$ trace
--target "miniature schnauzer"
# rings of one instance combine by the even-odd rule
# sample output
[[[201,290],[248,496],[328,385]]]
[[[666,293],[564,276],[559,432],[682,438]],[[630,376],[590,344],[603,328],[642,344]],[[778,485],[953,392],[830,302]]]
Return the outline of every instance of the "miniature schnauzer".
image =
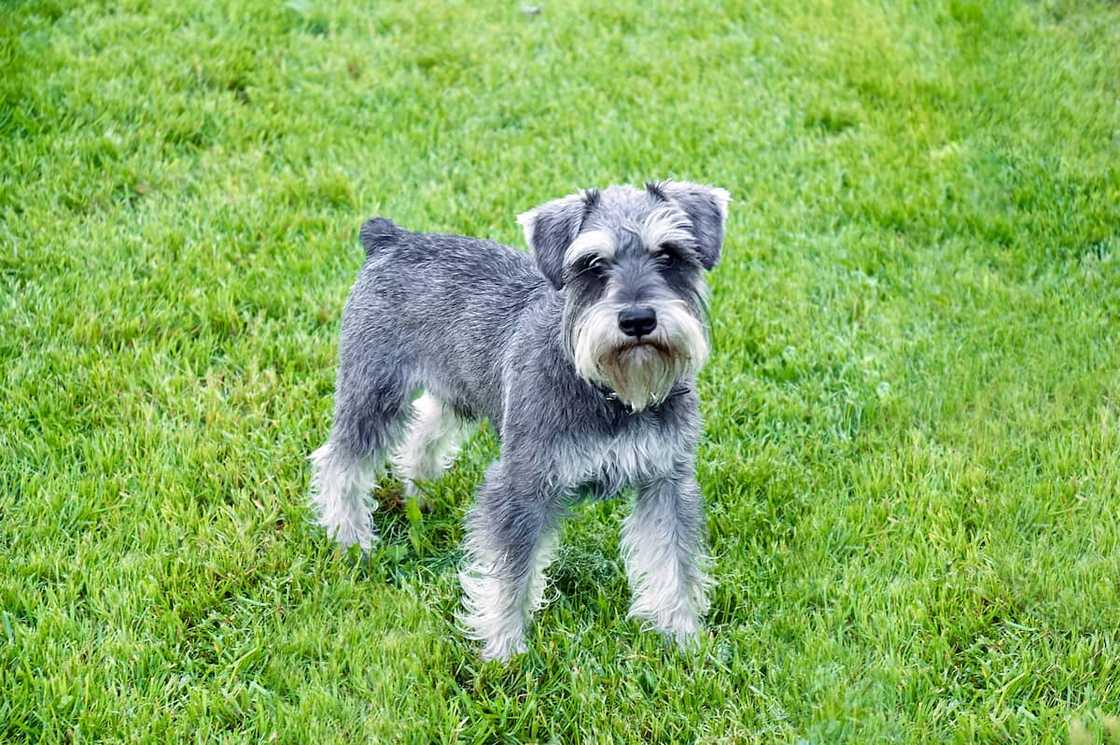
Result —
[[[729,194],[722,189],[681,182],[660,182],[641,189],[623,186],[581,192],[545,204],[518,217],[535,257],[484,239],[409,232],[380,217],[364,223],[359,235],[367,256],[343,313],[333,426],[328,442],[311,455],[314,467],[312,498],[319,522],[338,543],[369,549],[373,540],[371,486],[389,458],[411,496],[416,482],[436,478],[445,470],[472,423],[486,416],[501,440],[500,458],[491,465],[465,522],[464,610],[460,618],[471,637],[483,643],[482,657],[504,659],[524,650],[526,625],[543,598],[546,569],[556,550],[558,525],[578,497],[607,497],[633,486],[637,498],[622,528],[621,545],[633,593],[631,615],[684,646],[697,639],[707,605],[702,497],[694,473],[700,423],[695,377],[708,355],[704,274],[720,257]]]

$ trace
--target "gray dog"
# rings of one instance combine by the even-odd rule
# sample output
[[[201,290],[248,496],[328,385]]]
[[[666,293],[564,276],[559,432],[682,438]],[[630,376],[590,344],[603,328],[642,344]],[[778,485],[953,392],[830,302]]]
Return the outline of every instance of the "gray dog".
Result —
[[[556,549],[558,524],[573,501],[584,496],[607,497],[633,486],[636,504],[624,523],[621,544],[633,592],[631,615],[685,646],[697,639],[706,605],[703,501],[693,472],[700,425],[695,377],[708,355],[704,275],[719,259],[729,196],[721,189],[681,182],[661,182],[639,189],[621,186],[585,191],[548,203],[518,217],[536,258],[484,239],[409,232],[380,217],[364,223],[360,236],[367,256],[343,315],[333,426],[328,442],[313,454],[313,500],[319,522],[340,545],[372,546],[370,489],[391,452],[397,473],[413,496],[416,482],[439,477],[474,421],[487,417],[501,439],[500,457],[490,467],[466,521],[463,625],[483,644],[482,657],[504,659],[525,649],[524,635],[531,613],[542,601],[546,569]]]

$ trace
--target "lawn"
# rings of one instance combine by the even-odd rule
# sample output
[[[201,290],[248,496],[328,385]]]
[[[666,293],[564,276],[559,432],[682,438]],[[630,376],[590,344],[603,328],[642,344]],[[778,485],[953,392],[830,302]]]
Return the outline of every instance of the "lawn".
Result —
[[[0,24],[0,741],[168,740],[322,742],[1089,743],[1120,742],[1120,365],[1120,5],[1084,0],[1021,2],[823,0],[728,3],[469,2],[8,2]],[[329,425],[340,311],[362,256],[356,237],[362,219],[379,213],[411,229],[468,233],[523,245],[515,213],[580,187],[672,176],[724,186],[734,194],[723,261],[712,277],[712,358],[699,381],[706,424],[698,474],[708,502],[715,577],[708,637],[695,655],[679,654],[626,618],[628,593],[616,546],[622,501],[585,505],[570,522],[527,653],[507,666],[484,662],[455,629],[462,518],[497,443],[487,429],[472,439],[449,477],[427,488],[435,508],[422,516],[396,504],[399,484],[384,483],[375,520],[384,538],[366,562],[340,552],[309,522],[307,454],[324,441]]]

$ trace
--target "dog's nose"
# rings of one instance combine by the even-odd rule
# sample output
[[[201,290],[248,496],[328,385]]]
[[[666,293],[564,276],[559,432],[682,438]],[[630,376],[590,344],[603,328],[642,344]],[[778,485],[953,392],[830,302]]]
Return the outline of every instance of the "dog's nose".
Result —
[[[656,313],[652,307],[646,306],[638,306],[625,309],[619,312],[618,319],[619,328],[628,336],[638,337],[649,334],[656,329],[657,323]]]

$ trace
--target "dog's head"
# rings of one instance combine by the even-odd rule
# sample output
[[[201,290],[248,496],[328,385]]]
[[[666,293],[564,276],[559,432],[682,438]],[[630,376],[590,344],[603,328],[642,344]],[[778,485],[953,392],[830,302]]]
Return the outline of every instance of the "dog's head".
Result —
[[[580,192],[534,209],[518,217],[542,273],[566,297],[563,324],[565,345],[578,372],[585,379],[608,387],[635,411],[665,400],[676,382],[699,371],[708,355],[704,272],[713,268],[720,258],[729,193],[722,189],[681,182],[649,183],[644,190],[621,186]]]

